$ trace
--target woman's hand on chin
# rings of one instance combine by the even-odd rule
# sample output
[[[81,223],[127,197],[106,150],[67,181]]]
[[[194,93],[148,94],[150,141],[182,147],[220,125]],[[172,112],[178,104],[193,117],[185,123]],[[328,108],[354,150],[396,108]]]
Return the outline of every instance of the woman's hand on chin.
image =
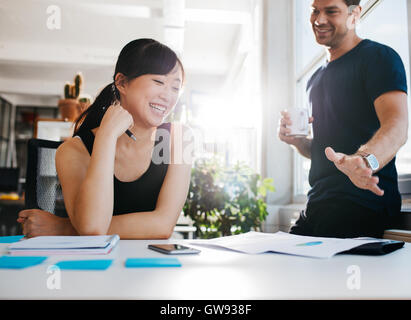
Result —
[[[108,108],[101,122],[98,132],[100,134],[105,133],[109,136],[113,136],[116,140],[123,134],[124,134],[127,129],[131,129],[134,123],[132,115],[128,111],[118,104],[114,104]]]
[[[17,222],[21,223],[22,225],[23,234],[28,238],[39,236],[46,236],[67,235],[68,225],[71,221],[67,218],[58,217],[51,213],[42,210],[36,209],[27,209],[19,212]]]

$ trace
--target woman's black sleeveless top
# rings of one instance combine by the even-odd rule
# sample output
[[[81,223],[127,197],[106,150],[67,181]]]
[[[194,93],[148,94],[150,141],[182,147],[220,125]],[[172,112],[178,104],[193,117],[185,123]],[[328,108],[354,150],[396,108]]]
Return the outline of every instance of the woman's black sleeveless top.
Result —
[[[152,159],[148,169],[137,180],[130,182],[124,182],[120,181],[114,176],[114,202],[113,215],[117,215],[135,212],[153,211],[155,209],[159,193],[166,175],[169,161],[163,161],[159,164]],[[81,127],[76,136],[80,137],[91,156],[95,137],[91,130],[81,130]],[[156,146],[165,139],[164,135],[159,134],[162,130],[157,129],[166,129],[170,134],[170,123],[165,123],[157,128],[155,146]],[[160,152],[160,156],[168,157],[168,147],[160,151]],[[163,141],[169,145],[169,138],[168,141]],[[167,155],[162,154],[165,151]]]

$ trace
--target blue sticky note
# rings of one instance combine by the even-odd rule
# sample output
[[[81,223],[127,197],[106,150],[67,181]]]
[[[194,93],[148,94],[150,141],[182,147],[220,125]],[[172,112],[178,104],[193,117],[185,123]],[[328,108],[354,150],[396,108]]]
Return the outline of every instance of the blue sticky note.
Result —
[[[181,264],[177,258],[128,258],[125,263],[126,268],[140,268],[149,267],[147,268],[156,267],[181,267]]]
[[[1,236],[0,239],[0,243],[10,243],[17,242],[25,236],[23,235],[18,235],[14,236]]]
[[[61,261],[55,264],[56,266],[62,270],[104,270],[108,269],[111,265],[113,260],[111,259],[102,259],[100,260],[71,260]]]
[[[0,268],[9,269],[21,269],[33,266],[40,264],[45,260],[47,259],[47,257],[37,256],[3,256],[1,257],[0,258]]]

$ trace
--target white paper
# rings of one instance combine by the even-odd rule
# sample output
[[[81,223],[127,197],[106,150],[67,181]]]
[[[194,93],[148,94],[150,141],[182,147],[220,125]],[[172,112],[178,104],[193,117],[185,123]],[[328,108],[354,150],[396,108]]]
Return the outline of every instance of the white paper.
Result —
[[[23,239],[18,242],[10,244],[8,248],[9,253],[13,255],[52,254],[105,254],[110,252],[112,248],[116,245],[119,239],[119,235],[107,235],[103,236],[41,236],[28,239]]]
[[[105,235],[103,236],[41,236],[28,239],[24,239],[18,242],[14,243],[9,246],[9,249],[49,249],[56,248],[61,249],[84,248],[92,248],[105,247],[109,244],[112,239],[113,235]]]
[[[249,232],[243,234],[204,240],[197,240],[190,243],[194,245],[200,245],[214,247],[219,247],[237,251],[250,254],[258,254],[268,252],[273,252],[310,257],[323,258],[330,258],[336,254],[356,247],[368,243],[385,241],[381,239],[350,239],[330,238],[314,237],[295,235],[283,232],[271,233]]]

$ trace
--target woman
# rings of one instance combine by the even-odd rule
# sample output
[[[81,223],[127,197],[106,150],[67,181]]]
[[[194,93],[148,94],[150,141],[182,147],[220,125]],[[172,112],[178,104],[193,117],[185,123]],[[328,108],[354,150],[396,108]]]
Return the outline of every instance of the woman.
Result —
[[[122,49],[117,62],[114,75],[114,82],[106,86],[91,105],[77,120],[73,137],[61,145],[56,152],[56,168],[62,188],[66,209],[69,219],[61,218],[40,210],[27,210],[20,212],[18,221],[23,224],[23,233],[28,237],[43,235],[90,235],[119,234],[121,238],[140,239],[169,238],[180,214],[188,192],[191,169],[191,159],[185,158],[183,163],[176,163],[175,150],[184,150],[180,136],[186,136],[187,129],[168,123],[163,123],[165,117],[172,111],[178,100],[184,79],[184,70],[174,51],[152,39],[139,39],[129,43]],[[117,98],[120,103],[113,103]]]

